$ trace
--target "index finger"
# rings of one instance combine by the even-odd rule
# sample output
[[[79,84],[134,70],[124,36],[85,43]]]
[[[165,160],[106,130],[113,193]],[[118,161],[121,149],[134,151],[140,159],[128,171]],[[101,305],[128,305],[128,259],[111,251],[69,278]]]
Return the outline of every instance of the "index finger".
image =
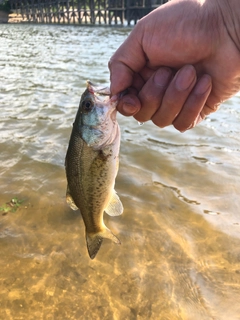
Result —
[[[110,72],[110,89],[111,95],[115,95],[121,92],[130,87],[133,81],[134,73],[134,71],[129,67],[122,62],[115,60],[110,59],[108,65]]]
[[[141,29],[136,26],[125,41],[117,50],[111,58],[108,65],[110,72],[110,83],[111,81],[110,90],[112,95],[117,94],[131,86],[133,82],[134,74],[138,72],[145,66],[146,62],[146,57],[141,44]]]

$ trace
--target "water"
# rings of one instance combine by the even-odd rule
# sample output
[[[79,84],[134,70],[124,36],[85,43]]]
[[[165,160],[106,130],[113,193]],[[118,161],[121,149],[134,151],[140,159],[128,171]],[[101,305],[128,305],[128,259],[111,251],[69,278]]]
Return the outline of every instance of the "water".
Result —
[[[0,319],[87,319],[91,320],[154,319],[167,320],[240,319],[240,203],[239,199],[240,181],[239,177],[240,157],[240,96],[236,96],[224,104],[220,110],[194,129],[181,135],[171,127],[160,129],[148,122],[141,126],[132,118],[118,116],[122,132],[120,168],[116,183],[116,188],[124,206],[124,214],[119,217],[105,217],[105,224],[121,239],[122,245],[118,246],[105,240],[95,260],[89,260],[86,248],[83,222],[79,213],[71,211],[65,202],[66,182],[64,168],[64,160],[72,124],[86,79],[104,85],[109,82],[107,63],[110,56],[126,37],[130,29],[99,28],[64,26],[0,25],[0,133],[0,207],[14,198],[25,201],[15,210],[0,214]]]

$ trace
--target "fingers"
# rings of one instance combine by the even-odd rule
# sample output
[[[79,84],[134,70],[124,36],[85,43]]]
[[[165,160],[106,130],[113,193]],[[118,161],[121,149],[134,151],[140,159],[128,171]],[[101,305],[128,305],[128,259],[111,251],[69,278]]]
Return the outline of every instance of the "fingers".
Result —
[[[186,65],[178,71],[172,80],[171,80],[173,73],[171,69],[165,68],[161,68],[148,80],[139,93],[139,97],[141,102],[141,108],[134,116],[138,121],[143,122],[151,119],[154,124],[162,128],[172,124],[178,130],[182,132],[193,127],[203,119],[208,114],[214,110],[205,105],[212,88],[212,84],[211,77],[206,74],[197,79],[195,68],[190,65]]]
[[[144,70],[144,78],[147,74],[151,76],[146,83],[138,81],[134,80],[135,87],[138,89],[129,88],[129,94],[123,96],[119,102],[117,108],[120,113],[126,116],[131,116],[137,114],[136,119],[141,122],[146,122],[144,121],[150,120],[154,113],[156,112],[160,105],[166,89],[172,78],[173,73],[170,68],[162,67],[164,68],[160,68],[155,72],[148,70],[149,71]],[[138,95],[138,90],[140,92]]]
[[[136,94],[131,94],[131,93],[122,97],[118,104],[117,109],[120,113],[126,116],[132,116],[139,112],[139,111],[141,108],[141,103]]]
[[[152,117],[152,121],[159,127],[164,127],[172,124],[175,119],[181,111],[196,82],[197,77],[196,76],[196,72],[194,67],[190,65],[186,65],[178,71],[172,81],[169,85],[162,100],[161,105]]]
[[[134,73],[127,65],[122,62],[118,61],[110,60],[108,64],[108,65],[110,72],[110,83],[111,81],[110,89],[111,95],[114,95],[119,93],[123,91],[132,85],[134,74]]]
[[[133,116],[140,122],[144,122],[151,119],[154,124],[162,128],[172,124],[178,130],[182,132],[193,127],[217,108],[209,107],[206,102],[211,92],[212,86],[212,81],[210,76],[206,74],[197,79],[196,70],[192,65],[186,65],[179,70],[173,78],[174,71],[166,67],[160,67],[157,71],[149,73],[150,77],[146,82],[142,79],[145,77],[132,73],[132,84],[136,84],[135,88],[129,87],[129,93],[121,98],[117,107],[119,112],[126,116]]]
[[[139,98],[141,102],[141,106],[142,106],[140,110],[137,114],[136,119],[141,122],[144,122],[152,118],[152,117],[158,109],[161,104],[165,91],[172,78],[173,73],[170,68],[162,67],[157,70],[149,79],[143,87],[139,93]]]
[[[136,26],[122,45],[118,49],[111,58],[108,65],[110,72],[110,80],[111,84],[110,89],[112,95],[117,94],[126,89],[132,86],[133,81],[136,74],[145,66],[146,62],[146,57],[142,47],[140,39],[142,34],[141,27]]]
[[[195,87],[189,96],[184,105],[181,111],[177,117],[173,122],[174,127],[178,130],[182,132],[193,127],[203,119],[205,118],[205,114],[201,113],[204,107],[212,88],[212,83],[210,75],[203,75],[198,81]]]
[[[203,119],[208,115],[212,113],[217,111],[220,107],[220,105],[223,101],[215,103],[212,107],[212,104],[210,107],[210,103],[208,106],[208,102],[207,104],[206,102],[202,110],[201,111],[201,116]]]

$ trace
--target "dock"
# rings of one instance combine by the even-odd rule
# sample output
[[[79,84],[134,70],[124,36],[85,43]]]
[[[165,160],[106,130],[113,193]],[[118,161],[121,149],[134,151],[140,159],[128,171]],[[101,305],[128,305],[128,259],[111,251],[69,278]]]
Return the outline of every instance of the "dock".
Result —
[[[167,2],[169,0],[10,0],[11,7],[13,11],[18,17],[21,16],[21,22],[48,24],[68,24],[91,25],[127,25],[136,24],[138,20],[159,6]]]

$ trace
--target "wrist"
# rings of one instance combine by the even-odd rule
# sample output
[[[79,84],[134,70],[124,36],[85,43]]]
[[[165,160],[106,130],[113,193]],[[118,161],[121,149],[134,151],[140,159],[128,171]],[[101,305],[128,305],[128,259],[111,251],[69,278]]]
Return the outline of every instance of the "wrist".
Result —
[[[238,0],[216,0],[217,3],[219,7],[225,26],[227,30],[228,34],[234,43],[240,53],[240,1]],[[210,1],[212,0],[207,0]]]

